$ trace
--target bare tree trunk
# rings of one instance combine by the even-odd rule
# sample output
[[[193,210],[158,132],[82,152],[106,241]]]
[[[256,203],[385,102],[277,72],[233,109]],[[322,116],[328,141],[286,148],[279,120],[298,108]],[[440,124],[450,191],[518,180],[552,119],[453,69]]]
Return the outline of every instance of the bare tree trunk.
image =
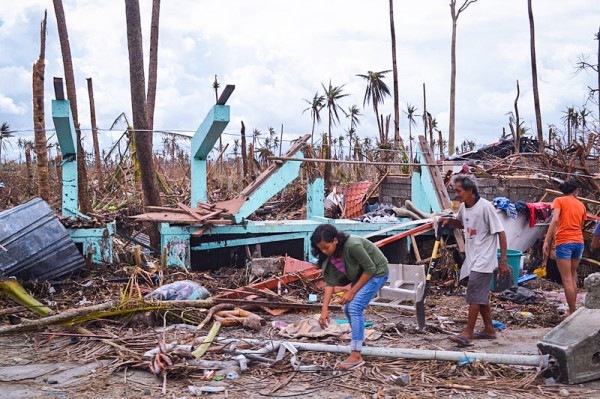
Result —
[[[427,135],[428,127],[427,129],[428,123],[427,111],[426,92],[426,86],[424,82],[423,85],[423,117],[422,115],[423,121],[424,133],[425,141],[427,141]]]
[[[248,177],[249,170],[248,169],[248,163],[247,150],[246,143],[245,126],[243,120],[241,123],[241,151],[242,163],[243,175],[244,179]]]
[[[149,74],[148,81],[147,104],[147,108],[148,128],[153,131],[154,125],[153,126],[154,117],[156,92],[157,88],[157,76],[158,54],[159,27],[160,7],[160,0],[153,0],[152,7],[150,37],[149,60]]]
[[[96,120],[95,103],[94,98],[92,78],[87,78],[87,84],[89,100],[90,108],[90,115],[92,131],[92,135],[94,151],[94,155],[96,174],[96,178],[98,182],[98,190],[102,190],[102,177],[101,164],[99,144],[98,136],[98,132]]]
[[[31,154],[31,145],[32,144],[28,143],[25,146],[25,155],[27,175],[27,190],[28,196],[32,196],[33,194],[33,174]]]
[[[450,156],[454,154],[455,150],[455,121],[456,117],[455,112],[456,82],[456,45],[457,25],[457,21],[461,13],[471,4],[478,0],[465,0],[458,10],[456,10],[456,0],[450,0],[450,4],[452,21],[451,55],[451,71],[450,94],[450,106],[449,125],[448,148],[448,155]]]
[[[598,117],[600,120],[600,26],[598,32],[596,36],[596,40],[598,40],[598,44],[597,61],[598,61],[597,66],[598,88],[597,86],[598,98]],[[598,158],[598,162],[600,165],[600,155]]]
[[[40,49],[39,58],[33,66],[33,119],[35,147],[37,158],[38,195],[44,200],[48,202],[50,198],[49,187],[49,182],[48,159],[45,128],[44,99],[45,53],[46,38],[47,12],[45,12],[43,21],[41,22],[40,33]],[[32,191],[31,184],[29,186],[30,193]],[[28,164],[28,170],[32,166]]]
[[[440,157],[440,160],[444,160],[445,158],[443,150],[443,135],[441,130],[438,130],[438,141]]]
[[[76,90],[71,54],[65,15],[62,0],[53,0],[54,7],[57,20],[57,27],[60,41],[65,77],[66,88],[71,110],[77,138],[77,152],[78,192],[79,206],[83,214],[91,212],[91,207],[87,184],[87,173],[85,152],[81,143],[81,134],[78,116]]]
[[[383,129],[383,124],[381,120],[380,119],[380,114],[379,116],[377,101],[373,100],[374,111],[375,111],[379,131],[380,139],[380,144],[384,144],[388,141],[386,141]],[[376,96],[372,96],[372,98],[376,98]]]
[[[451,9],[452,21],[451,55],[451,70],[450,93],[449,129],[448,143],[449,149],[449,156],[454,155],[455,131],[455,117],[456,75],[456,40],[457,20],[458,16],[455,10],[455,1],[451,1],[450,5]]]
[[[159,192],[157,187],[153,159],[152,134],[148,125],[147,103],[146,98],[141,25],[139,6],[139,0],[126,0],[125,5],[127,28],[127,37],[129,53],[131,97],[133,119],[137,158],[140,165],[140,171],[145,205],[161,205]]]
[[[518,108],[518,101],[520,94],[520,92],[519,83],[517,79],[517,95],[514,101],[515,117],[516,121],[515,122],[515,131],[516,131],[514,144],[515,152],[517,155],[520,151],[520,141],[521,137],[520,124],[520,120]]]
[[[284,130],[283,123],[281,126],[280,140],[279,147],[279,155],[281,158],[282,154],[283,138],[283,134]]]
[[[530,45],[531,59],[532,77],[533,87],[534,103],[536,118],[537,135],[539,144],[539,151],[541,154],[544,150],[544,140],[543,135],[539,93],[537,73],[537,67],[535,43],[535,35],[534,20],[532,8],[532,0],[528,0],[528,11],[530,30]]]
[[[393,72],[394,110],[394,132],[395,148],[399,148],[401,141],[400,133],[399,128],[399,107],[398,78],[398,74],[396,52],[396,43],[395,26],[393,12],[394,7],[393,0],[389,0],[390,18],[390,24],[391,38],[392,50]]]
[[[58,198],[62,198],[62,156],[61,154],[57,154],[55,158],[56,172],[57,177],[58,193]]]
[[[248,158],[249,164],[249,176],[252,181],[254,178],[254,168],[255,164],[254,153],[254,148],[253,143],[250,143],[249,148],[249,160]]]

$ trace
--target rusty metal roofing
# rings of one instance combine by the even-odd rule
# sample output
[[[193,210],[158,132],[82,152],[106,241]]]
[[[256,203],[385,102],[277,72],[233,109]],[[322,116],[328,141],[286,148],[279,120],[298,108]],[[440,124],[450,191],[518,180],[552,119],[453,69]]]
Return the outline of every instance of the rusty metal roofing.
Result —
[[[345,189],[344,194],[344,208],[345,210],[344,217],[350,219],[358,217],[364,214],[363,201],[371,185],[371,181],[362,181],[350,186]]]
[[[0,277],[7,277],[14,276],[20,279],[38,279],[45,280],[55,278],[77,270],[85,265],[84,259],[65,228],[59,221],[56,214],[44,200],[37,198],[26,203],[0,213]]]

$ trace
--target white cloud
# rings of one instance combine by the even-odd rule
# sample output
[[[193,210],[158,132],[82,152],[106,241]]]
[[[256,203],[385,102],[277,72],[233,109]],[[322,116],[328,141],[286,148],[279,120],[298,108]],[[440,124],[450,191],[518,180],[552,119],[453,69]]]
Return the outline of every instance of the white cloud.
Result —
[[[230,100],[232,121],[226,131],[238,135],[242,119],[250,130],[255,127],[263,131],[272,125],[278,132],[283,122],[286,139],[310,132],[312,123],[304,101],[331,80],[334,85],[343,85],[349,96],[341,102],[345,109],[354,103],[362,108],[365,83],[355,74],[392,69],[389,25],[388,2],[369,2],[354,0],[307,1],[296,3],[277,0],[255,0],[206,1],[181,0],[161,3],[159,73],[155,128],[195,130],[214,103],[213,80],[216,73],[222,86],[235,83],[236,89]],[[496,140],[507,120],[506,113],[513,109],[516,79],[521,83],[520,111],[527,124],[533,120],[527,5],[523,0],[487,0],[474,3],[460,17],[458,25],[457,140],[476,137],[479,144]],[[131,116],[129,72],[124,3],[120,1],[63,0],[76,78],[80,123],[89,128],[89,105],[85,78],[93,77],[97,117],[100,128],[107,128],[122,111]],[[567,6],[560,0],[546,0],[534,3],[539,82],[544,123],[560,124],[561,111],[568,105],[582,106],[587,95],[587,87],[597,84],[596,77],[585,73],[574,75],[574,66],[580,54],[595,54],[597,43],[594,39],[600,14],[596,0],[571,0]],[[426,82],[428,107],[445,135],[448,129],[451,18],[447,2],[423,0],[419,2],[395,4],[400,106],[404,110],[408,102],[423,110],[422,85]],[[31,66],[39,54],[39,26],[45,9],[49,10],[46,64],[46,100],[47,126],[51,127],[52,76],[64,76],[52,2],[48,0],[22,0],[3,8],[0,36],[0,91],[15,112],[0,114],[14,128],[26,130],[31,127]],[[359,134],[375,136],[376,124],[371,107],[366,108],[358,128]],[[141,0],[144,49],[148,53],[151,1]],[[390,97],[380,109],[385,113],[393,113],[393,101]],[[401,133],[406,137],[408,131],[406,117],[401,113]],[[348,127],[345,120],[336,129],[337,134]],[[316,131],[326,130],[326,118]],[[389,72],[386,82],[392,88],[392,76]]]

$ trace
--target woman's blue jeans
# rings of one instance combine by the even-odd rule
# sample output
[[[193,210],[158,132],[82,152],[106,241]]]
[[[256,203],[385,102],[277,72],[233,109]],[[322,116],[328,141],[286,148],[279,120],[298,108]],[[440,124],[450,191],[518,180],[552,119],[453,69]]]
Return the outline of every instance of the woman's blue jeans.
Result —
[[[362,349],[364,338],[364,310],[377,293],[384,285],[387,282],[388,274],[381,277],[372,277],[356,294],[352,300],[344,306],[344,311],[349,321],[352,333],[351,342],[350,347],[351,351],[361,351]]]

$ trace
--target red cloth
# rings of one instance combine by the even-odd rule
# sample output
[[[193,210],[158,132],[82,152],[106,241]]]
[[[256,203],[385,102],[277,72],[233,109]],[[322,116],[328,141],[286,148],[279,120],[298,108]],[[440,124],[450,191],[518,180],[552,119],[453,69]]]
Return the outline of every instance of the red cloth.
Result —
[[[525,203],[529,211],[529,226],[534,227],[539,216],[540,221],[546,221],[550,217],[551,213],[551,207],[549,204],[542,202],[535,203]]]

